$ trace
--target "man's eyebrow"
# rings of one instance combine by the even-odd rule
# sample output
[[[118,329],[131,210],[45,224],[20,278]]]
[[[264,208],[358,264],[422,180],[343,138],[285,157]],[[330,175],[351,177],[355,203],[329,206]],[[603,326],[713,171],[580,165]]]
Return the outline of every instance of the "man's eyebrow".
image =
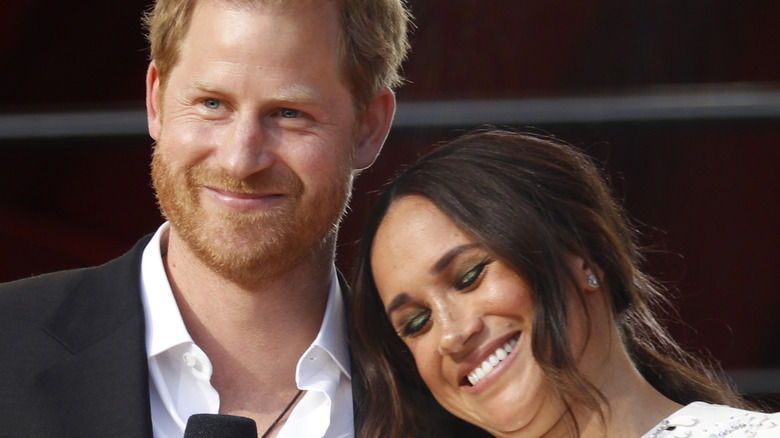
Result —
[[[430,274],[438,274],[442,272],[452,261],[455,258],[459,255],[473,248],[480,246],[480,245],[476,243],[467,244],[458,246],[450,250],[443,255],[435,264],[430,270]]]
[[[198,81],[193,82],[193,88],[201,91],[212,92],[220,94],[225,94],[225,90],[219,87],[214,85],[207,82],[198,80]]]
[[[286,88],[272,94],[271,93],[270,100],[285,101],[296,103],[318,102],[323,100],[322,94],[308,87],[297,85]]]
[[[402,306],[410,301],[411,297],[406,293],[402,293],[393,298],[386,310],[387,315],[389,316],[395,311]]]
[[[273,101],[297,103],[308,103],[322,101],[323,97],[320,93],[309,87],[297,84],[280,90],[279,90],[267,96],[267,100]],[[226,89],[208,82],[199,80],[192,83],[194,88],[201,91],[219,94],[230,94]]]

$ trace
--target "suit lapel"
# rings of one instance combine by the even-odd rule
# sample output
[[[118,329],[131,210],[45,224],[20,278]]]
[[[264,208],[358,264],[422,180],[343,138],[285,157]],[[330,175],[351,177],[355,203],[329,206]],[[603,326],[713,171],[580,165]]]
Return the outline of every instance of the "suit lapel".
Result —
[[[44,403],[50,404],[49,412],[56,412],[56,418],[51,419],[63,436],[96,437],[152,437],[149,398],[148,368],[146,355],[144,314],[140,296],[140,259],[149,238],[140,241],[134,249],[124,256],[100,267],[85,270],[83,278],[46,322],[43,329],[63,346],[58,364],[37,374],[37,387]]]

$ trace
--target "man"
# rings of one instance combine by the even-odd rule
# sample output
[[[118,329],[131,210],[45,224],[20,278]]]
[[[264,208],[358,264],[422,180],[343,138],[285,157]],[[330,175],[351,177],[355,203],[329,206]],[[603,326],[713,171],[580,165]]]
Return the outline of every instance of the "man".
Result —
[[[150,238],[143,239],[130,253],[101,267],[51,274],[0,286],[0,427],[3,436],[68,437],[181,437],[190,414],[217,413],[238,415],[255,419],[260,435],[272,437],[346,437],[354,435],[349,357],[340,286],[334,266],[336,231],[347,204],[354,173],[371,165],[386,138],[396,106],[391,87],[399,84],[398,67],[406,52],[407,15],[400,0],[190,0],[159,0],[147,18],[152,58],[146,80],[149,133],[156,141],[151,172],[161,210],[168,221]]]

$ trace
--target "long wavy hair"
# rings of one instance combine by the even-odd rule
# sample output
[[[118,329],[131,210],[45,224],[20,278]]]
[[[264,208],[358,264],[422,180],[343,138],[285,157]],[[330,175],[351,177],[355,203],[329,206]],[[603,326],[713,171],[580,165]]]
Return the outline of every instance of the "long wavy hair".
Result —
[[[596,166],[586,154],[573,147],[551,139],[499,130],[478,130],[441,145],[409,167],[385,188],[369,217],[361,242],[348,304],[351,347],[359,373],[355,376],[366,392],[366,403],[356,411],[359,437],[406,437],[434,427],[424,408],[434,402],[417,371],[413,357],[392,328],[378,294],[371,270],[371,248],[378,228],[393,201],[413,194],[429,199],[460,228],[530,283],[533,301],[533,326],[532,352],[550,384],[566,404],[571,415],[573,405],[591,408],[604,418],[603,396],[578,370],[567,327],[567,284],[574,277],[565,255],[570,254],[581,257],[587,265],[600,267],[608,306],[627,352],[644,378],[663,395],[682,405],[698,400],[735,406],[746,405],[715,367],[685,352],[671,337],[655,315],[666,303],[663,287],[639,269],[643,261],[636,232]]]

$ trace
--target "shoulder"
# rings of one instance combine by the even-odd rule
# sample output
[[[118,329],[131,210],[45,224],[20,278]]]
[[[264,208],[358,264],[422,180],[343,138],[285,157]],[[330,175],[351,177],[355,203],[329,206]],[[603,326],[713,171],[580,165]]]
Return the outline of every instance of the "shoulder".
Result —
[[[50,273],[0,284],[0,320],[16,320],[25,319],[52,310],[74,290],[83,288],[94,290],[103,289],[111,284],[111,289],[116,288],[118,283],[140,284],[140,262],[144,247],[149,239],[148,235],[140,241],[132,250],[120,257],[100,266],[68,270]],[[31,311],[31,315],[23,315]]]
[[[723,437],[738,436],[749,436],[759,438],[780,436],[780,413],[767,413],[745,410],[731,407],[700,402],[694,402],[677,411],[641,438],[669,438],[681,436],[691,437],[704,436]]]
[[[24,308],[36,313],[42,312],[46,313],[47,307],[56,305],[62,299],[96,268],[83,268],[50,273],[0,284],[0,314],[25,312]],[[4,318],[5,322],[16,318]]]

